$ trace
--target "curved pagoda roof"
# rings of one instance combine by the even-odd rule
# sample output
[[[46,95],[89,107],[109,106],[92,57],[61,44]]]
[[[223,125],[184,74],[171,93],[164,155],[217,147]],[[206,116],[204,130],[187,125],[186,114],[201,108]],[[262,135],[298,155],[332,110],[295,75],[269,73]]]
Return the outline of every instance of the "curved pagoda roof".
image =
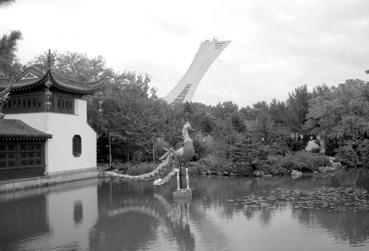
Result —
[[[29,67],[21,73],[15,76],[7,78],[0,78],[0,91],[4,90],[12,83],[11,93],[27,92],[36,89],[42,89],[47,88],[46,84],[49,80],[49,88],[52,90],[58,90],[62,92],[67,93],[78,95],[88,95],[92,94],[99,89],[102,85],[102,79],[96,81],[90,82],[82,82],[65,78],[59,74],[49,69],[44,73],[34,67]]]

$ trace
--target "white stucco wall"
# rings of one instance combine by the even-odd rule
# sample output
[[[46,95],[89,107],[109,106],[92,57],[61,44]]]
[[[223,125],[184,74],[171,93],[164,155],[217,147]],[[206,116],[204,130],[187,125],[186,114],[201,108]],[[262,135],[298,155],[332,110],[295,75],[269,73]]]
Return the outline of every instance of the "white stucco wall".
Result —
[[[97,168],[96,151],[96,133],[87,123],[87,103],[85,100],[75,99],[75,114],[66,114],[49,112],[33,113],[7,114],[5,118],[10,119],[19,119],[33,127],[47,133],[51,134],[52,138],[47,140],[45,154],[46,170],[47,174],[52,174],[58,172],[75,170],[89,168]],[[74,157],[72,149],[72,139],[74,135],[80,135],[82,140],[82,154],[78,157]]]

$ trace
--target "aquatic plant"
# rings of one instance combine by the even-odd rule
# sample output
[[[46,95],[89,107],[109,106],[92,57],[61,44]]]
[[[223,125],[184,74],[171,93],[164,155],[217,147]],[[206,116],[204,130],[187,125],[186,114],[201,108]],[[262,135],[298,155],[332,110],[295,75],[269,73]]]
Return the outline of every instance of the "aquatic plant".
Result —
[[[344,211],[349,210],[356,211],[369,210],[369,194],[365,189],[354,187],[341,187],[337,188],[333,187],[318,187],[311,190],[307,190],[283,188],[277,188],[265,191],[260,195],[251,194],[238,201],[238,203],[243,203],[246,208],[251,208],[258,209],[266,207],[276,207],[286,205],[288,205],[295,209],[299,208],[306,209],[315,210],[323,208],[334,211]]]

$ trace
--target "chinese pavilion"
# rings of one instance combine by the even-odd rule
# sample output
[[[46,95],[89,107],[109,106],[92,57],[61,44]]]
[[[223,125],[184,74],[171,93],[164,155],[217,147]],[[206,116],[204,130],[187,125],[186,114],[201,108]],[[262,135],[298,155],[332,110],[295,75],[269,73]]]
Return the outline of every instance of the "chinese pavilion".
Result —
[[[84,170],[96,169],[96,132],[87,124],[87,103],[83,96],[93,94],[101,85],[101,81],[85,83],[68,79],[51,70],[49,61],[47,71],[43,73],[34,67],[30,67],[20,74],[9,78],[0,79],[0,180],[5,180],[72,172]]]

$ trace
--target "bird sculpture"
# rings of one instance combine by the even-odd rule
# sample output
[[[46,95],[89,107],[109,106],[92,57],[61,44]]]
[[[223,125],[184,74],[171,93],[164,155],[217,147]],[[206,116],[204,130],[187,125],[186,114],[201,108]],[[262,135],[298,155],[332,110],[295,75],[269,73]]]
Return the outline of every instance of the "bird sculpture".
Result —
[[[189,134],[189,130],[192,129],[190,122],[186,122],[182,130],[183,140],[184,145],[180,148],[175,151],[174,152],[175,157],[178,161],[178,170],[179,168],[177,175],[177,188],[178,190],[183,189],[182,176],[182,170],[183,166],[185,168],[186,176],[186,188],[189,189],[188,163],[192,158],[194,154],[194,150],[193,141]]]
[[[186,122],[183,127],[182,131],[183,139],[183,147],[176,150],[172,149],[174,148],[168,149],[164,149],[168,151],[159,160],[163,160],[168,157],[168,155],[172,154],[176,160],[175,163],[176,168],[172,172],[168,174],[168,177],[177,172],[177,190],[180,190],[184,188],[182,180],[182,172],[184,166],[186,174],[186,189],[190,189],[189,188],[188,163],[192,158],[194,154],[194,150],[193,141],[189,134],[189,130],[193,130],[191,126],[190,122]],[[166,182],[169,178],[166,177],[163,179],[160,178],[154,181],[154,185],[160,185]]]

